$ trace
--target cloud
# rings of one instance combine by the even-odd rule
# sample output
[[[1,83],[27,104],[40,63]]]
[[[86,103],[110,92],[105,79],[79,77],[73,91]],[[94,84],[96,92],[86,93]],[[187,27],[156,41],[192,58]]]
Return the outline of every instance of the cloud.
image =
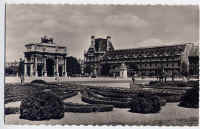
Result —
[[[148,23],[144,20],[140,18],[137,16],[130,14],[119,14],[115,15],[111,15],[105,18],[105,20],[104,20],[106,24],[110,24],[111,25],[121,27],[138,27],[136,28],[144,27],[148,26]]]
[[[139,42],[136,43],[137,48],[138,47],[142,47],[153,46],[159,46],[164,44],[164,41],[160,40],[162,39],[153,38],[149,38],[151,39],[147,39],[143,41]]]

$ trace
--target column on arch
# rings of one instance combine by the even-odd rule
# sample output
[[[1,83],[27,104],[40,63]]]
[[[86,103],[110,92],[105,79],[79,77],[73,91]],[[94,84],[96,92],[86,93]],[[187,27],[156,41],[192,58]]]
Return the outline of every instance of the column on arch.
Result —
[[[67,59],[68,58],[64,57],[64,76],[67,76]]]
[[[46,78],[47,74],[46,63],[47,58],[45,57],[43,57],[43,76],[45,76]]]
[[[30,76],[33,76],[33,63],[30,63]]]
[[[56,66],[55,64],[56,70],[56,76],[60,75],[59,74],[58,71],[59,73],[58,69],[58,65],[59,67],[58,62],[58,57],[56,57]]]
[[[24,76],[27,76],[27,63],[26,65],[27,61],[27,58],[25,56],[24,65]]]
[[[37,57],[35,57],[34,61],[35,59],[34,66],[34,71],[36,78],[38,76],[37,65]]]

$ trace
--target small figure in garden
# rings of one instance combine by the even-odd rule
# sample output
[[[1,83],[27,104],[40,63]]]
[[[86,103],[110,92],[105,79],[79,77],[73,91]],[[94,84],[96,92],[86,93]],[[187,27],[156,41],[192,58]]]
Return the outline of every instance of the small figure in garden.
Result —
[[[135,77],[133,72],[132,79],[133,85],[135,81]]]
[[[167,74],[164,70],[163,74],[165,83],[166,83],[167,79]]]
[[[21,84],[24,84],[24,62],[21,57],[20,59],[18,72],[20,72],[18,74],[20,78],[21,82]]]
[[[174,81],[175,74],[173,70],[171,76],[172,77],[172,81]]]
[[[130,84],[130,89],[132,89],[134,85],[135,81],[135,77],[133,72],[132,79],[132,84]]]

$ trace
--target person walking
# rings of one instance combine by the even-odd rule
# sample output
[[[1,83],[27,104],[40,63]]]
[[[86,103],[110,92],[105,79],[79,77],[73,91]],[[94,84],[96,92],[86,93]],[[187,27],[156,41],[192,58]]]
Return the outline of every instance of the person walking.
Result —
[[[22,58],[20,58],[19,65],[18,74],[20,78],[21,82],[21,85],[24,84],[24,79],[25,81],[24,74],[24,60],[23,62]]]
[[[132,84],[130,84],[130,89],[133,89],[135,81],[135,76],[133,72],[132,77]]]

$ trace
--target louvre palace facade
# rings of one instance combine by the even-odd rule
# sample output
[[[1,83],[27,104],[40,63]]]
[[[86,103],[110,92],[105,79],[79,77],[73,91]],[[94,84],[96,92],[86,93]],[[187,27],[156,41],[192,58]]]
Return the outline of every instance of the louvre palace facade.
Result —
[[[157,76],[159,70],[163,69],[169,77],[173,72],[176,76],[180,76],[182,68],[182,63],[185,63],[187,65],[187,69],[191,75],[198,75],[199,71],[199,58],[198,54],[199,54],[198,46],[196,46],[192,43],[188,43],[169,45],[162,46],[146,47],[137,48],[123,49],[114,49],[110,35],[105,38],[95,38],[95,36],[91,36],[91,43],[89,48],[84,54],[85,69],[86,73],[90,74],[94,74],[98,76],[116,76],[127,77],[121,74],[125,69],[125,75],[127,72],[127,76],[132,76],[133,73],[139,76]]]
[[[26,49],[26,50],[24,53],[25,58],[24,65],[24,75],[27,76],[67,76],[66,65],[67,48],[64,46],[58,46],[53,40],[53,38],[48,38],[45,36],[41,38],[41,42],[37,43],[30,43],[25,45]]]

